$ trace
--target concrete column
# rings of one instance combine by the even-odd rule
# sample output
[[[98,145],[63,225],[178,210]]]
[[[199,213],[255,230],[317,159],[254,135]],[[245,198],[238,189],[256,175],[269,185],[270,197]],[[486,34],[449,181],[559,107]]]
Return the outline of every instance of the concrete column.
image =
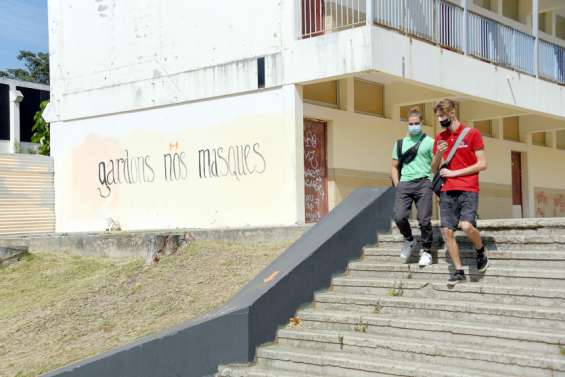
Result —
[[[352,113],[355,111],[355,96],[354,98],[355,92],[355,78],[352,76],[350,76],[346,78],[346,103],[344,109],[345,110]]]
[[[366,25],[368,26],[372,26],[374,22],[374,0],[366,0]]]
[[[11,84],[9,91],[9,102],[10,124],[10,147],[9,149],[10,153],[14,153],[18,152],[20,141],[20,104],[23,99],[23,94],[17,90],[15,85]]]
[[[546,132],[546,138],[550,139],[548,140],[546,140],[547,146],[553,149],[557,149],[557,131]]]
[[[296,203],[294,214],[296,224],[305,224],[304,181],[304,156],[303,125],[304,119],[302,92],[302,87],[295,85],[288,85],[283,87],[285,105],[288,112],[288,116],[286,120],[290,136],[290,140],[294,140],[294,145],[291,146],[293,150],[291,154],[292,158],[289,168],[296,172],[294,186],[294,195],[293,202]]]
[[[532,0],[532,33],[535,38],[534,47],[534,73],[536,77],[539,77],[539,0]]]
[[[468,10],[468,0],[462,0],[464,12],[463,17],[462,31],[463,43],[463,53],[466,55],[468,52],[468,29],[469,31],[468,24],[469,15]]]

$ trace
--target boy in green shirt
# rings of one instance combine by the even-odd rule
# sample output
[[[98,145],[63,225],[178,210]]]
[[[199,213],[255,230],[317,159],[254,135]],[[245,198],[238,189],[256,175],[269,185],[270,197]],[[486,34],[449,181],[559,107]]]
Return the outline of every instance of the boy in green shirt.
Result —
[[[421,242],[423,249],[420,254],[419,265],[423,267],[432,264],[431,248],[432,244],[432,229],[431,224],[433,191],[431,187],[432,175],[431,166],[433,155],[434,140],[422,132],[421,113],[418,108],[412,108],[408,115],[408,135],[402,139],[402,150],[398,153],[398,141],[394,144],[392,156],[392,178],[396,191],[393,218],[399,230],[404,237],[405,241],[400,252],[400,256],[404,263],[407,263],[416,245],[409,222],[409,216],[414,202],[417,210],[417,217],[421,231]],[[417,145],[417,151],[414,158],[410,161],[404,161]]]

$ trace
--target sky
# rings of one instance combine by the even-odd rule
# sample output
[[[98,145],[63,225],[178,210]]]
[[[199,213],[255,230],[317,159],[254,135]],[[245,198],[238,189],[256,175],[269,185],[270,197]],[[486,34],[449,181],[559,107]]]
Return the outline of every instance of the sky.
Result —
[[[47,0],[0,0],[0,70],[11,68],[18,68],[23,66],[17,59],[18,52],[21,50],[29,50],[33,52],[48,52],[48,39]]]

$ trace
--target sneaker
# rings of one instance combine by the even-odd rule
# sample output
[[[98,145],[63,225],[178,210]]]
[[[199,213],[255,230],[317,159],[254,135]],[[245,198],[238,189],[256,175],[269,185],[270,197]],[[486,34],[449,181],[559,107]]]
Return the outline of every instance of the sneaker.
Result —
[[[408,259],[412,256],[412,251],[416,243],[415,239],[411,241],[405,240],[400,253],[400,258],[404,261],[402,262],[407,263]]]
[[[477,259],[476,257],[477,264],[477,268],[478,272],[483,273],[486,271],[489,266],[489,261],[485,251],[477,253]]]
[[[449,287],[453,287],[458,283],[466,281],[466,278],[463,270],[456,270],[456,272],[448,279],[447,286]]]
[[[424,267],[428,266],[432,264],[432,257],[429,251],[422,251],[420,254],[419,265],[420,267]]]

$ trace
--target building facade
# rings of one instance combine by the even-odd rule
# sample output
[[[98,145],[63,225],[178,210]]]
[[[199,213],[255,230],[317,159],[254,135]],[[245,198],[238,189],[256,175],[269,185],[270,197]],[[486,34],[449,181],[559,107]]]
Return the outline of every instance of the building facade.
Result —
[[[565,159],[565,7],[561,1],[527,0],[456,1],[436,0],[263,0],[200,2],[143,0],[79,3],[68,0],[49,0],[52,148],[55,164],[56,219],[58,232],[103,230],[109,222],[119,222],[122,229],[262,226],[298,224],[317,221],[358,186],[390,186],[391,149],[394,141],[404,135],[407,109],[416,105],[423,109],[427,133],[434,136],[439,130],[431,109],[440,98],[455,99],[461,121],[480,130],[485,137],[488,170],[481,174],[480,218],[493,218],[565,216],[565,170],[559,167]]]

